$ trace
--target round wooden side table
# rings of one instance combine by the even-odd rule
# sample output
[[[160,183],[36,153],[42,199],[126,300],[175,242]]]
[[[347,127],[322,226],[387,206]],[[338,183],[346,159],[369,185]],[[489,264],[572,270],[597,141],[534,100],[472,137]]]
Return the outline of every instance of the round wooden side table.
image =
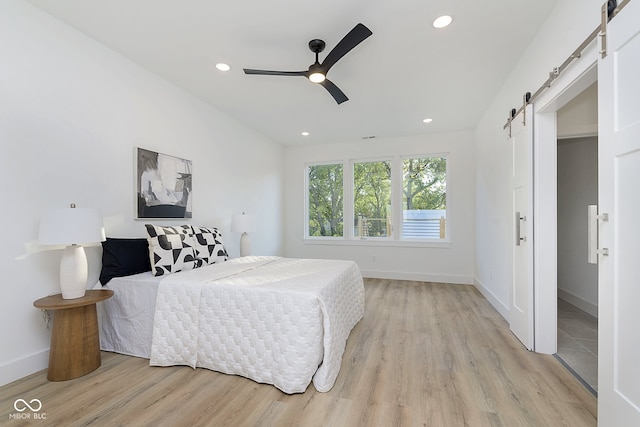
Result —
[[[47,378],[50,381],[64,381],[80,377],[93,371],[101,365],[100,349],[96,303],[107,299],[114,295],[112,290],[87,290],[85,296],[73,299],[63,299],[61,294],[54,295],[42,298],[33,303],[34,307],[46,310],[54,310],[53,326],[52,330],[49,363]]]

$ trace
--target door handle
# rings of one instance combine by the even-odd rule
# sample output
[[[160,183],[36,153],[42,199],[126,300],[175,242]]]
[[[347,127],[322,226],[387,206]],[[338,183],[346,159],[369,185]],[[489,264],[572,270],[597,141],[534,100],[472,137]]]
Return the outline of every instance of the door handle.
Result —
[[[521,236],[521,221],[526,221],[526,216],[521,216],[521,212],[517,211],[515,213],[515,242],[516,246],[520,246],[522,241],[526,241],[526,236],[524,237]]]
[[[598,215],[598,205],[588,205],[588,236],[587,240],[588,246],[588,263],[594,264],[598,264],[598,255],[608,256],[609,254],[608,248],[598,249],[598,220],[608,221],[608,214],[605,213]]]

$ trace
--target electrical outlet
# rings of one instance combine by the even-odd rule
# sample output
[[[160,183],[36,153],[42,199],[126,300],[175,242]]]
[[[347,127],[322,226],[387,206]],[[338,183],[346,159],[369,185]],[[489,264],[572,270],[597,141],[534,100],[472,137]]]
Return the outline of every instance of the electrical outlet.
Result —
[[[375,263],[376,261],[376,257],[374,254],[371,259],[373,260],[371,261]]]

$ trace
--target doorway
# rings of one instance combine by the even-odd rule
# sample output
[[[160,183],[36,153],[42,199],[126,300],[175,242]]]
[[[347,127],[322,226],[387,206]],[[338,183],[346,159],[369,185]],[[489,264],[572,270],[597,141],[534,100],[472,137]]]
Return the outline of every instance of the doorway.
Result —
[[[558,207],[558,143],[568,138],[597,137],[597,70],[598,46],[594,43],[584,51],[580,62],[576,62],[576,67],[566,70],[549,89],[542,94],[536,103],[535,125],[536,141],[534,148],[534,208],[535,222],[534,233],[535,247],[534,252],[535,298],[535,352],[556,355],[558,348],[558,254],[559,250],[558,241]],[[580,102],[580,97],[589,95],[593,102]],[[585,221],[583,229],[586,237],[587,225]]]
[[[557,296],[557,355],[562,361],[593,393],[597,394],[598,338],[598,266],[587,262],[588,245],[587,240],[587,206],[598,204],[597,83],[594,83],[557,111]]]
[[[537,133],[534,158],[535,201],[534,206],[536,224],[534,232],[536,261],[534,265],[535,283],[535,352],[554,354],[568,345],[562,339],[566,331],[575,332],[575,320],[565,321],[565,308],[575,308],[597,315],[597,277],[595,281],[595,289],[586,294],[579,284],[558,283],[565,279],[567,270],[575,275],[590,267],[587,263],[587,249],[580,249],[580,242],[574,250],[576,260],[573,265],[567,261],[564,244],[587,239],[586,204],[575,213],[562,216],[566,209],[558,207],[569,197],[577,200],[578,191],[573,186],[588,187],[583,181],[597,182],[597,156],[586,156],[591,159],[581,173],[587,176],[562,184],[560,174],[565,173],[571,178],[584,160],[576,162],[578,157],[597,148],[597,73],[595,57],[591,63],[566,78],[540,99],[535,119]],[[569,226],[579,238],[570,239],[567,235]],[[594,360],[598,347],[589,345]],[[588,203],[597,204],[597,194],[595,201],[590,202],[591,197],[580,197]],[[593,386],[583,381],[593,392],[598,385],[592,380]],[[597,372],[589,375],[583,373],[582,377],[597,378]],[[576,374],[576,370],[566,363],[566,367]],[[579,344],[586,350],[586,342]],[[567,165],[567,159],[575,165]],[[563,190],[568,185],[570,190]],[[576,368],[579,363],[572,363]],[[588,56],[596,54],[592,51]],[[582,304],[583,300],[590,304]],[[565,355],[566,360],[572,359]]]

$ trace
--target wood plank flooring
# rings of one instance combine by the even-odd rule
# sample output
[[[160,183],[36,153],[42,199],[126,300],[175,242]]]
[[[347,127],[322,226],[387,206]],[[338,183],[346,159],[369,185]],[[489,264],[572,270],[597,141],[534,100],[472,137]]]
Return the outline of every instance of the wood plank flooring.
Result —
[[[473,286],[375,279],[365,279],[366,311],[364,318],[351,333],[336,384],[329,393],[318,393],[311,384],[303,394],[288,395],[269,385],[259,384],[247,379],[189,367],[149,367],[148,360],[103,352],[101,368],[83,377],[65,382],[48,382],[43,371],[0,388],[0,425],[129,426],[353,426],[596,426],[596,400],[553,356],[529,353],[511,333],[507,324]],[[39,413],[45,420],[15,419],[14,401],[38,399],[43,403]]]

